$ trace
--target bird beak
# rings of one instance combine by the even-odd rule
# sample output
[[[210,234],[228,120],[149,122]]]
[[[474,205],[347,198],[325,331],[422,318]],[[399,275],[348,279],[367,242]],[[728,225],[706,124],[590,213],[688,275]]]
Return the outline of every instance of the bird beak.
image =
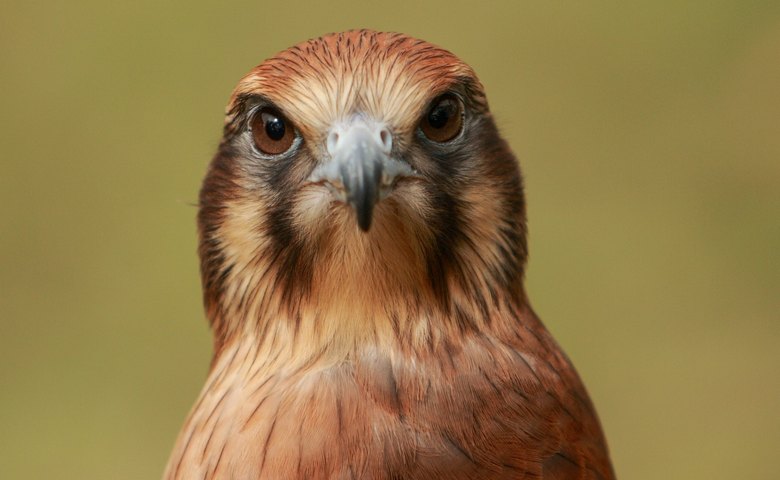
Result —
[[[324,182],[338,200],[350,205],[356,213],[358,227],[365,232],[371,227],[374,208],[378,202],[388,195],[399,177],[413,175],[413,171],[407,163],[389,157],[392,150],[392,135],[388,128],[381,124],[371,122],[359,117],[345,124],[334,127],[329,133],[327,141],[327,150],[331,158],[316,168],[310,180],[314,182]]]

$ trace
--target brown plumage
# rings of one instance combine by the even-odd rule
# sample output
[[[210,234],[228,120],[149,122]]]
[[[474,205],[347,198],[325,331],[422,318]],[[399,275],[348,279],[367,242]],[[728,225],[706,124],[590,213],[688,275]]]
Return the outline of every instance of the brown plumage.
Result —
[[[179,436],[164,476],[168,479],[220,478],[237,479],[613,479],[614,475],[596,414],[576,371],[530,307],[522,284],[526,255],[525,204],[517,162],[494,125],[482,86],[470,67],[445,50],[403,35],[362,30],[330,35],[297,45],[260,64],[238,83],[228,106],[223,140],[207,174],[200,197],[200,253],[205,305],[214,333],[214,356],[208,379]]]

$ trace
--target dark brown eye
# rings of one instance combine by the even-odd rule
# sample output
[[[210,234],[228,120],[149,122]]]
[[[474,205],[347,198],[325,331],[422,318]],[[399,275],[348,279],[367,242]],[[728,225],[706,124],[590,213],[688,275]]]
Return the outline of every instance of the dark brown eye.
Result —
[[[294,127],[277,111],[269,108],[264,108],[256,113],[252,121],[251,129],[255,145],[261,152],[270,155],[277,155],[286,152],[291,147],[295,137]]]
[[[423,118],[420,124],[420,128],[424,135],[429,139],[436,142],[445,142],[451,140],[459,134],[462,127],[463,117],[463,113],[462,104],[456,96],[451,94],[444,94],[433,101],[430,108]]]

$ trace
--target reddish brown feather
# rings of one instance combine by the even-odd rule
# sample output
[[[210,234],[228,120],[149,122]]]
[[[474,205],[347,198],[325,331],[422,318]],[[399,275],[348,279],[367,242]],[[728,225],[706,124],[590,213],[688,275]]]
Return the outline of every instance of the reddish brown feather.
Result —
[[[256,67],[237,86],[228,108],[226,138],[204,181],[199,218],[204,295],[215,338],[215,356],[206,384],[176,443],[164,478],[546,479],[614,479],[599,421],[576,371],[531,309],[521,285],[525,256],[524,200],[516,161],[493,127],[482,86],[470,68],[446,50],[403,35],[363,30],[330,35],[297,45]],[[266,193],[228,142],[237,133],[247,94],[269,99],[293,121],[305,140],[307,152],[298,159],[315,158],[328,125],[356,111],[378,117],[390,124],[401,149],[413,151],[414,131],[430,100],[454,87],[461,88],[471,111],[485,118],[486,145],[464,174],[470,181],[441,189],[458,198],[462,240],[438,244],[425,212],[436,211],[417,184],[399,187],[420,209],[389,199],[382,203],[370,234],[358,233],[344,212],[330,210],[316,229],[299,219],[289,228],[310,228],[305,235],[293,231],[290,243],[302,242],[298,255],[311,255],[310,272],[284,272],[284,265],[268,231],[281,227],[266,220],[281,194]],[[286,190],[293,218],[305,218],[308,190]],[[435,265],[430,258],[442,244],[452,250]]]

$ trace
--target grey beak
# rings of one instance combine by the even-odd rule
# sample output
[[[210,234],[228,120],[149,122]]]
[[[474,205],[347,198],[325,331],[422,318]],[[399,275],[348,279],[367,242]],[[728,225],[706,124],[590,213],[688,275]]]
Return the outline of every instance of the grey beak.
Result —
[[[314,182],[325,182],[337,200],[350,205],[356,214],[358,227],[365,232],[370,229],[376,205],[391,191],[397,177],[415,175],[408,164],[390,157],[392,146],[392,135],[385,125],[368,121],[362,117],[356,117],[349,122],[333,128],[327,137],[327,148],[330,158],[315,169],[310,179]]]
[[[356,213],[358,226],[364,232],[369,230],[372,220],[374,207],[379,200],[380,188],[380,183],[382,179],[383,163],[383,153],[376,148],[373,142],[359,141],[351,154],[339,164],[340,178],[345,190],[347,203],[351,205]]]

